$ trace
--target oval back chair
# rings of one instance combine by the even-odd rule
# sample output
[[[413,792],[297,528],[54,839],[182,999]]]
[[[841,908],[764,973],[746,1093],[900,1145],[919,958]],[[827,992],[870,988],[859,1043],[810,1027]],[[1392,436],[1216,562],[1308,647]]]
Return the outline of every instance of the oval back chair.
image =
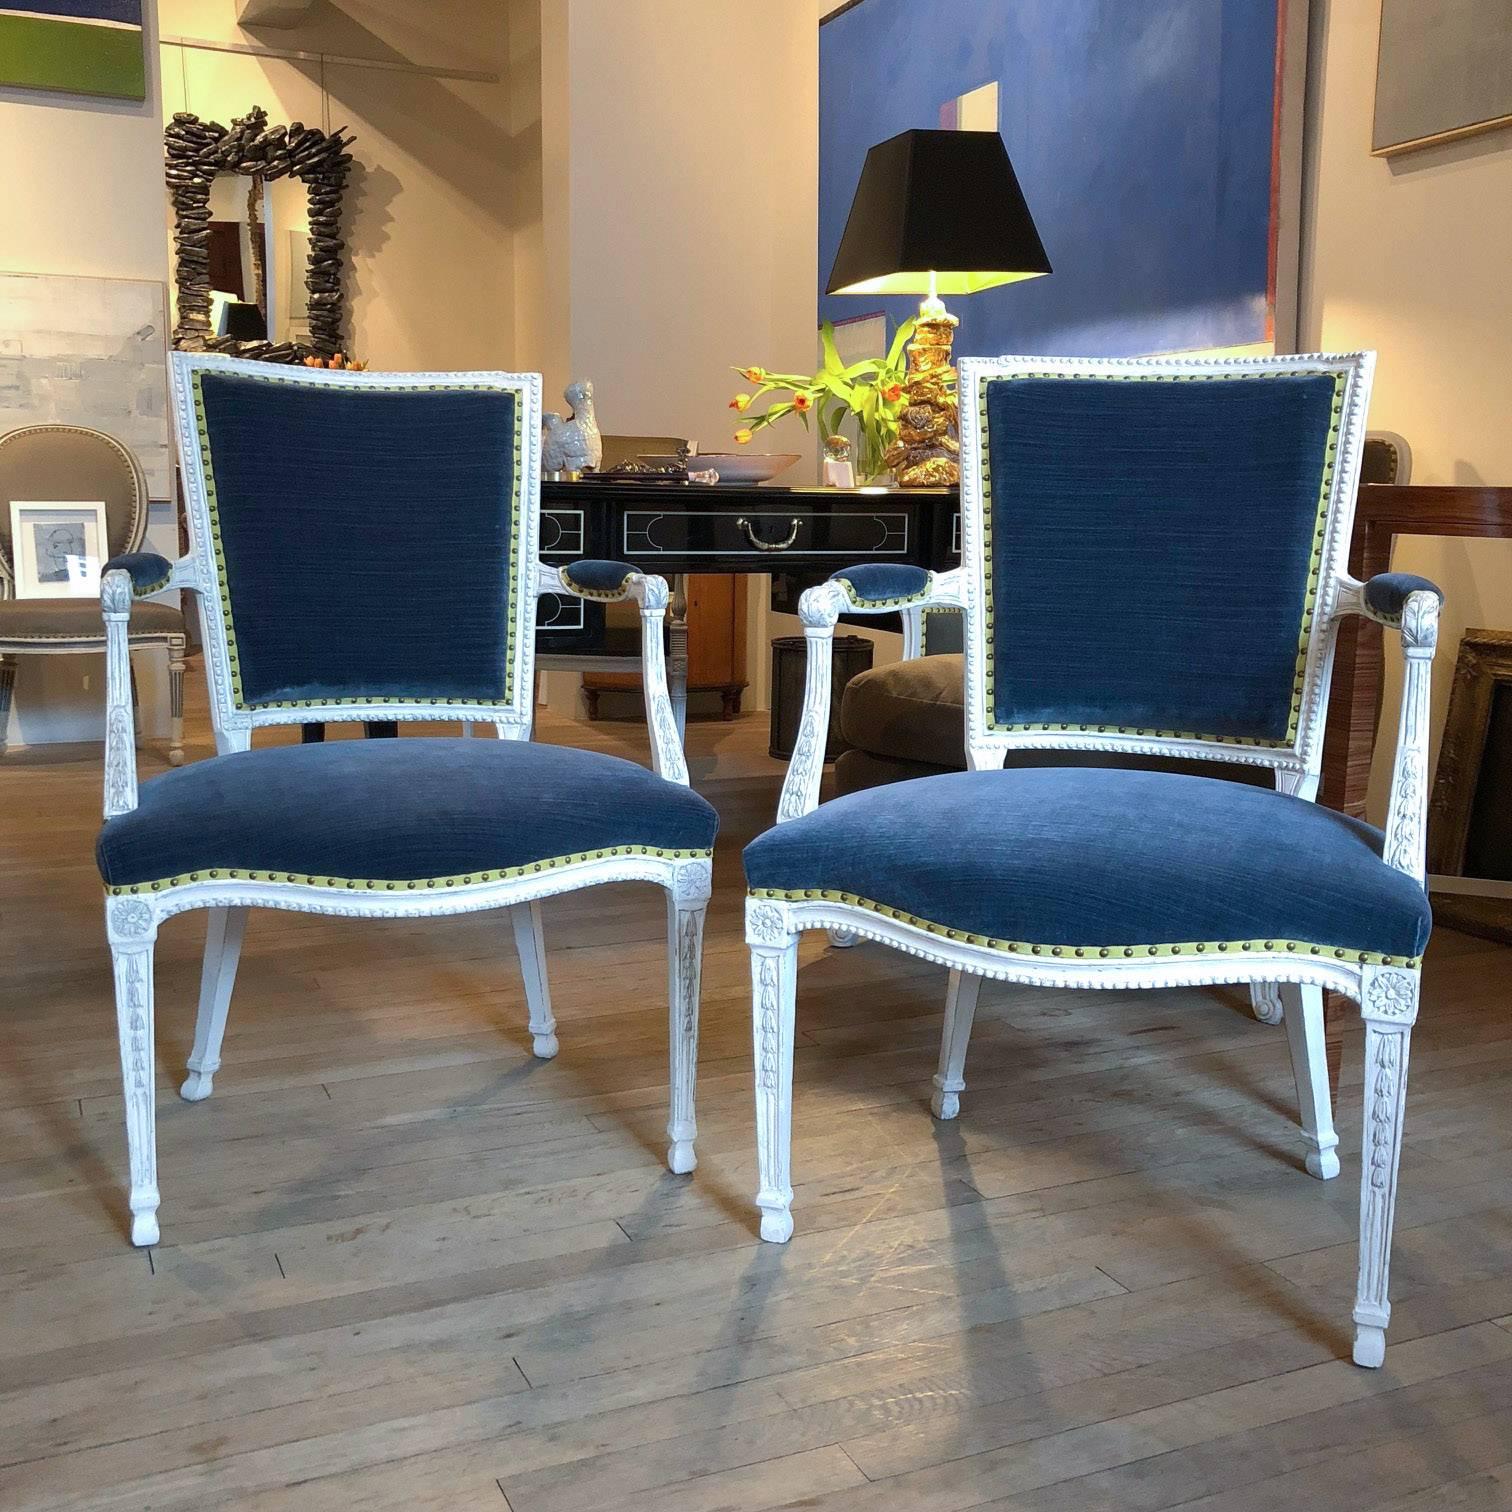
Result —
[[[12,501],[78,501],[103,503],[109,556],[138,551],[148,526],[148,489],[137,457],[117,439],[97,430],[63,424],[42,424],[19,428],[0,437],[0,752],[4,749],[19,655],[104,653],[106,636],[93,598],[16,598],[16,569],[10,505]],[[143,603],[130,635],[130,648],[165,651],[169,677],[171,722],[170,763],[182,762],[184,661],[187,641],[183,615],[174,604]]]

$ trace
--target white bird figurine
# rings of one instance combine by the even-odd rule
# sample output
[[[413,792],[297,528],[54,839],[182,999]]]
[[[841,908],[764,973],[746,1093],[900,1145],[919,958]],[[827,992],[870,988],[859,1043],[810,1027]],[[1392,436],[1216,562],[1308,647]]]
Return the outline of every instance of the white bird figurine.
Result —
[[[570,406],[570,419],[564,420],[558,412],[546,412],[542,418],[542,468],[546,474],[578,472],[598,468],[602,462],[603,444],[594,409],[592,383],[588,380],[580,380],[568,386],[563,395]]]

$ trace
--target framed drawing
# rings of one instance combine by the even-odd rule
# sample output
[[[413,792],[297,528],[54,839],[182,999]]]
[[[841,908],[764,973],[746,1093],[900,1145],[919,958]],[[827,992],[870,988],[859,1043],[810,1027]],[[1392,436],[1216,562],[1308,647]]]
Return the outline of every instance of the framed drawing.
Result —
[[[20,598],[99,597],[100,577],[107,540],[104,501],[10,501],[16,594]]]
[[[0,0],[0,84],[81,94],[140,100],[146,95],[142,0]]]
[[[1000,131],[1055,270],[1051,276],[980,292],[959,302],[959,354],[1026,352],[1118,357],[1189,351],[1261,354],[1295,350],[1308,0],[855,0],[824,19],[819,28],[819,317],[838,321],[882,311],[892,325],[915,313],[917,300],[825,295],[824,290],[868,148],[910,127]]]
[[[1498,0],[1381,0],[1372,154],[1387,156],[1512,124],[1512,4]]]

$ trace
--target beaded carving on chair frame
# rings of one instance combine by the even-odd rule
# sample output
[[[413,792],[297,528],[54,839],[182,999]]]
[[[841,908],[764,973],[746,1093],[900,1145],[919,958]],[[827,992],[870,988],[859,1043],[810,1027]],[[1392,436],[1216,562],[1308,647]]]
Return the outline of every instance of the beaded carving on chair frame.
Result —
[[[102,602],[107,630],[106,830],[101,839],[107,931],[113,957],[131,1172],[132,1239],[137,1245],[157,1242],[152,956],[158,925],[173,914],[205,908],[209,921],[197,1030],[181,1095],[192,1102],[210,1096],[248,907],[375,918],[415,918],[508,908],[520,959],[535,1054],[550,1059],[558,1047],[546,977],[539,900],[605,882],[646,881],[667,890],[672,1040],[668,1162],[674,1171],[692,1171],[699,970],[704,911],[710,893],[713,811],[691,791],[667,691],[662,631],[670,594],[665,580],[625,569],[617,596],[640,604],[653,772],[594,753],[543,747],[527,770],[546,773],[553,757],[626,769],[621,786],[646,832],[708,828],[697,844],[634,835],[552,851],[547,842],[521,862],[470,862],[428,875],[397,871],[392,853],[369,873],[332,875],[285,865],[212,863],[142,871],[142,831],[123,841],[110,821],[140,821],[125,634],[133,598],[168,584],[199,596],[217,757],[171,774],[176,794],[224,760],[246,763],[293,753],[305,773],[346,751],[369,757],[362,769],[442,747],[495,790],[502,748],[480,740],[362,741],[251,750],[254,728],[319,721],[442,720],[492,723],[500,740],[524,756],[532,733],[534,607],[540,594],[565,592],[562,575],[538,561],[540,377],[502,373],[378,374],[284,368],[199,353],[174,353],[171,363],[192,538],[191,554],[170,565],[156,558],[124,557],[103,575]],[[297,554],[313,550],[310,530],[276,529],[261,539],[229,530],[216,477],[241,444],[264,445],[260,426],[216,428],[218,402],[235,398],[225,383],[317,400],[395,395],[476,398],[501,426],[480,475],[508,479],[507,497],[480,498],[476,527],[490,559],[469,581],[478,624],[457,630],[427,605],[382,592],[366,607],[352,598],[336,543],[301,575]],[[358,630],[403,632],[406,612],[419,616],[405,664],[390,677],[377,646],[344,639],[341,622],[326,628],[337,649],[332,659],[263,623],[246,590],[284,572],[304,591],[325,586],[324,601],[346,601]],[[307,522],[323,507],[346,507],[310,479]],[[484,846],[498,810],[482,815],[460,844]],[[258,498],[239,485],[237,513],[257,515]],[[469,630],[492,621],[492,638],[475,634],[483,652],[468,651]],[[396,584],[411,564],[402,555],[383,569]],[[435,521],[416,498],[417,529],[433,530]],[[453,411],[450,420],[475,433],[476,414]],[[315,678],[310,689],[276,687],[296,675]],[[467,605],[442,600],[440,612],[460,617]],[[361,430],[369,456],[386,440]],[[447,656],[477,664],[452,675]],[[357,685],[343,685],[349,663],[361,672]],[[436,466],[447,466],[444,424]],[[137,872],[111,875],[130,858]],[[370,823],[375,847],[386,826]],[[305,658],[292,670],[277,657]],[[262,573],[260,549],[274,564]]]
[[[1214,360],[963,359],[962,567],[933,577],[920,572],[903,605],[906,656],[919,654],[921,618],[932,608],[965,613],[966,752],[971,773],[1001,768],[1009,750],[1080,751],[1238,763],[1271,768],[1280,794],[1315,800],[1335,633],[1341,617],[1358,613],[1401,630],[1407,673],[1386,831],[1369,866],[1427,919],[1422,896],[1429,678],[1441,598],[1431,584],[1395,575],[1362,585],[1345,572],[1374,354]],[[984,978],[1069,989],[1244,984],[1285,1004],[1308,1172],[1325,1180],[1339,1171],[1323,1042],[1322,988],[1344,992],[1359,1002],[1366,1025],[1365,1123],[1355,1361],[1380,1365],[1389,1310],[1386,1286],[1408,1043],[1419,995],[1422,928],[1395,949],[1366,949],[1299,933],[1279,937],[1011,939],[897,906],[898,878],[876,882],[892,901],[871,898],[863,886],[777,886],[796,851],[776,843],[790,821],[816,819],[830,691],[830,644],[839,614],[900,608],[898,582],[868,588],[866,568],[842,572],[801,599],[809,653],[805,709],[778,810],[778,827],[747,850],[762,1237],[780,1242],[791,1234],[791,1082],[798,932],[826,928],[840,945],[863,936],[952,969],[933,1105],[937,1117],[956,1116],[977,992]],[[1228,440],[1254,443],[1236,456],[1207,455],[1184,500],[1179,465],[1157,454],[1167,440],[1195,445],[1137,396],[1181,387],[1186,416],[1221,412]],[[1087,424],[1100,405],[1116,412],[1107,432],[1135,442],[1110,462],[1064,446],[1037,459],[1034,449],[1068,414]],[[1258,518],[1205,518],[1200,488],[1232,473],[1252,492]],[[1095,477],[1084,513],[1033,513],[1069,477],[1081,487]],[[1176,477],[1169,516],[1139,509],[1141,468],[1149,479]],[[1177,596],[1174,628],[1138,601],[1145,589],[1154,601]],[[824,808],[875,800],[876,788]],[[959,781],[949,776],[919,779],[908,788]],[[808,845],[836,837],[840,818]]]

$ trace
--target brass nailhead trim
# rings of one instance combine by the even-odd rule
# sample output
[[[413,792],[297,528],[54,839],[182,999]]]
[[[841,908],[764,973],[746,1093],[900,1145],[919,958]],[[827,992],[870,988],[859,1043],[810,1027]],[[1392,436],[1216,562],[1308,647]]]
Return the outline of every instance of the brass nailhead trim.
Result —
[[[625,845],[598,850],[573,853],[515,867],[477,873],[403,881],[406,890],[446,888],[509,880],[525,875],[557,870],[591,860],[641,856],[675,860],[712,859],[712,850],[670,849],[636,845]],[[149,882],[107,886],[107,896],[126,896],[181,886],[207,878],[215,880],[265,881],[340,890],[393,891],[399,888],[400,880],[329,877],[306,874],[267,872],[235,868],[224,868],[178,875]]]
[[[842,903],[902,922],[931,934],[1011,954],[1049,955],[1061,958],[1068,950],[1080,958],[1095,950],[1101,960],[1117,952],[1127,959],[1141,953],[1151,957],[1177,957],[1189,952],[1204,953],[1215,948],[1220,954],[1235,949],[1245,953],[1257,950],[1275,952],[1279,948],[1275,940],[1214,941],[1102,946],[1045,945],[978,935],[956,930],[849,892],[826,889],[803,889],[748,888],[749,897],[787,902],[822,901]],[[1315,957],[1329,951],[1336,959],[1414,969],[1421,966],[1421,957],[1404,957],[1287,941],[1282,954],[1301,955],[1304,951]]]

